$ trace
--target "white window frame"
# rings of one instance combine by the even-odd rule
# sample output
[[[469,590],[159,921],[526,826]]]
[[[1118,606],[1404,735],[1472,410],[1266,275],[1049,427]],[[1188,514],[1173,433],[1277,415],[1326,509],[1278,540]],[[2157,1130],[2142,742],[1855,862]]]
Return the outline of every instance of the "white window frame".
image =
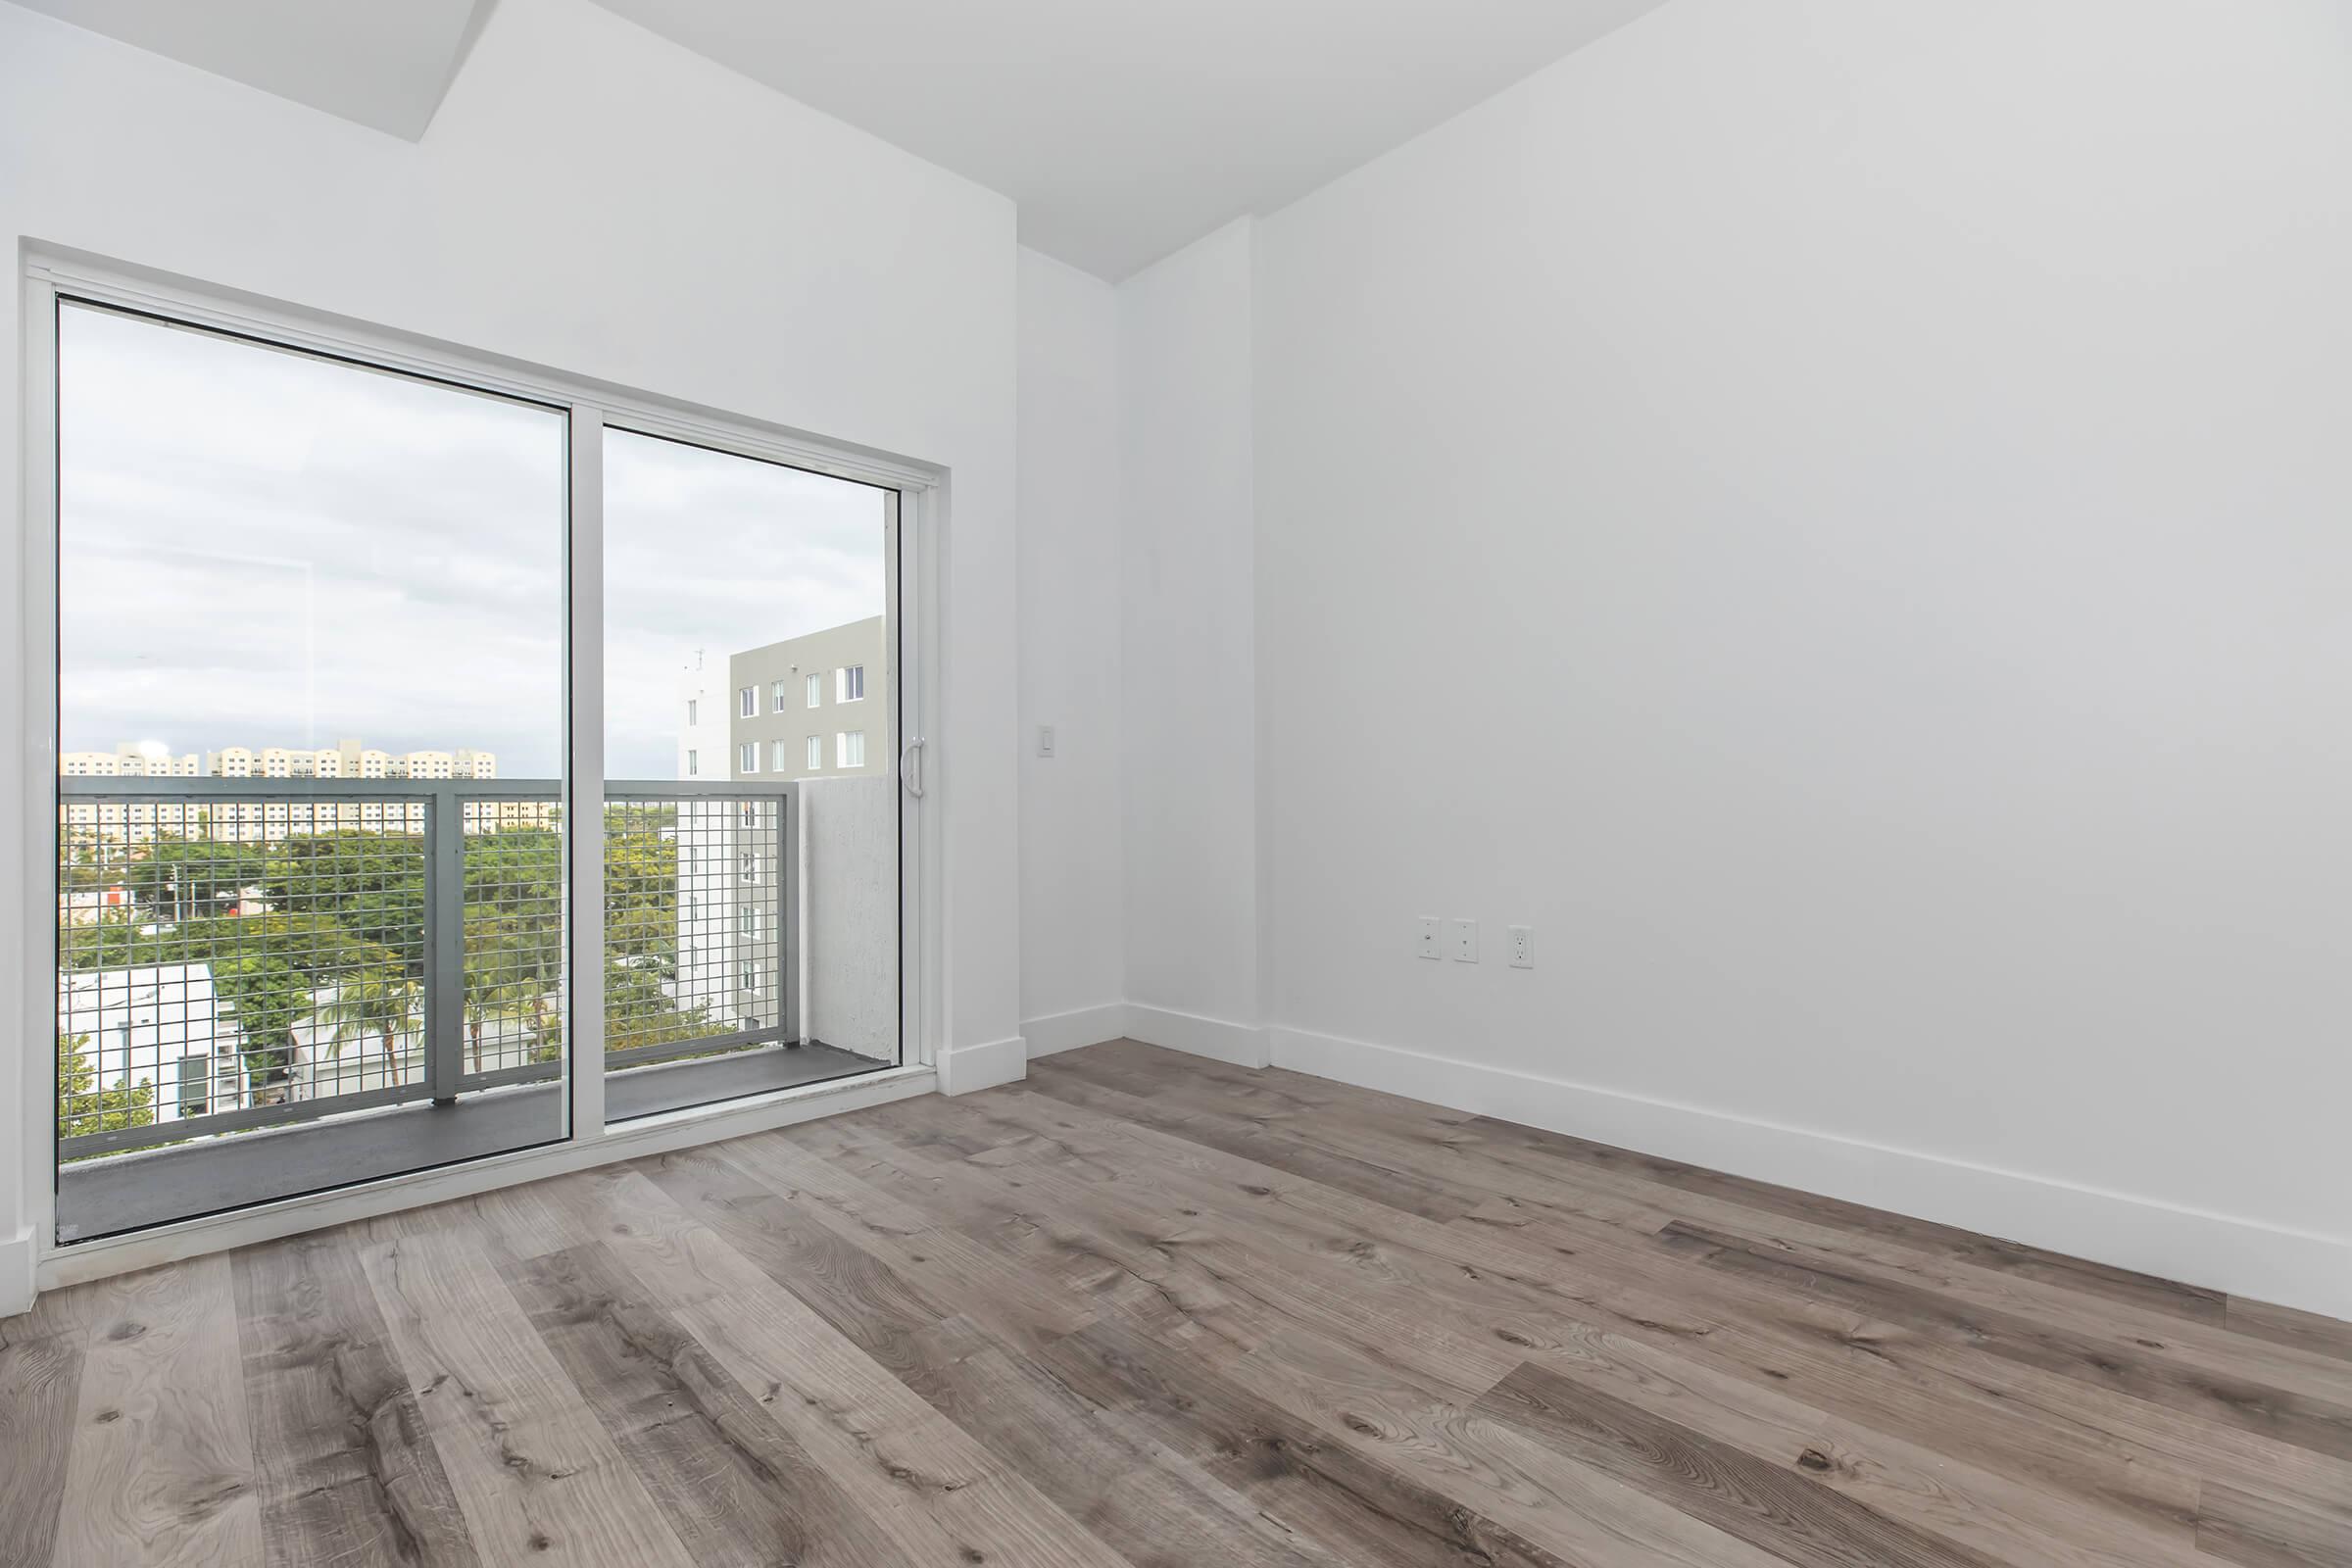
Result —
[[[836,767],[846,771],[861,768],[865,765],[865,738],[863,730],[837,732],[835,739]]]
[[[865,666],[861,664],[839,667],[836,671],[837,703],[844,704],[863,701],[865,694]],[[856,695],[851,695],[852,675],[856,677]]]
[[[805,768],[809,771],[821,771],[824,767],[824,741],[821,733],[808,736],[805,745]]]
[[[811,672],[806,676],[805,686],[806,698],[805,707],[808,710],[818,709],[822,705],[823,678],[821,673]]]
[[[775,738],[769,744],[769,772],[776,774],[784,774],[790,772],[789,750],[789,741],[783,738]]]
[[[699,776],[699,749],[689,749],[686,754],[687,765],[687,774],[690,779]]]
[[[738,689],[738,708],[737,716],[746,718],[758,716],[758,690],[756,685]]]
[[[881,487],[885,494],[894,679],[906,787],[901,791],[901,1066],[893,1069],[612,1124],[605,1117],[603,989],[591,985],[566,998],[571,1118],[566,1141],[65,1246],[56,1243],[54,1052],[24,1047],[53,1037],[54,989],[45,983],[22,987],[16,1068],[22,1183],[37,1286],[44,1291],[668,1150],[686,1148],[930,1091],[944,1037],[944,822],[950,794],[927,754],[940,724],[937,627],[947,609],[942,543],[949,530],[944,468],[526,364],[260,300],[235,289],[28,247],[22,258],[24,565],[21,608],[27,647],[54,647],[57,630],[57,310],[63,296],[564,409],[570,425],[566,612],[567,890],[602,886],[603,811],[578,808],[579,781],[605,779],[603,724],[571,719],[603,712],[603,430],[612,426]],[[22,960],[30,976],[55,971],[56,756],[57,672],[51,660],[23,661],[21,695],[26,718],[19,830],[33,916],[23,921]],[[603,900],[567,897],[567,947],[573,955],[603,952]]]
[[[738,742],[737,771],[747,776],[756,775],[760,771],[760,745],[755,739]]]

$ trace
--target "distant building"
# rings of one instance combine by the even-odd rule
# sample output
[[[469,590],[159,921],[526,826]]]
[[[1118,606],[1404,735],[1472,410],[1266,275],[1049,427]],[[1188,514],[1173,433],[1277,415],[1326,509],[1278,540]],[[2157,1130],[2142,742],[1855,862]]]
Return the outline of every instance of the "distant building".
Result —
[[[888,618],[879,615],[731,655],[728,662],[729,738],[726,777],[797,779],[890,772],[895,766]]]
[[[204,754],[175,756],[133,743],[119,744],[113,752],[71,752],[60,754],[58,774],[73,777],[193,777],[297,779],[490,779],[498,776],[496,753],[464,747],[454,752],[417,751],[396,756],[364,746],[358,739],[346,739],[328,748],[262,748],[229,747]]]
[[[111,752],[64,752],[59,759],[60,777],[261,779],[286,781],[290,787],[284,800],[207,798],[159,790],[154,801],[68,799],[62,806],[61,826],[70,850],[181,839],[270,843],[296,834],[342,830],[418,832],[425,826],[425,806],[388,791],[384,800],[306,799],[297,785],[306,780],[439,782],[498,778],[497,754],[484,750],[416,751],[396,756],[348,738],[326,748],[227,747],[202,755],[172,756],[163,748],[123,743]],[[467,833],[550,823],[560,809],[552,787],[548,799],[498,798],[469,803],[465,826]]]
[[[93,1070],[92,1090],[144,1086],[153,1088],[155,1119],[166,1122],[208,1112],[218,1100],[235,1105],[239,1095],[236,1030],[223,1016],[208,964],[194,964],[59,972],[56,1027]]]
[[[679,779],[725,778],[727,774],[725,756],[731,743],[725,713],[726,696],[722,686],[723,671],[716,674],[706,668],[706,654],[699,649],[679,673],[674,698],[680,719],[677,745],[676,775]]]
[[[123,744],[111,753],[91,752],[66,753],[60,755],[59,771],[61,776],[99,776],[194,777],[201,773],[200,759],[193,754],[177,758],[162,755],[149,757],[137,745]]]
[[[722,674],[698,652],[675,686],[678,725],[677,774],[682,781],[765,782],[888,774],[896,767],[889,620],[879,615],[729,655]],[[768,1028],[780,1022],[785,977],[778,971],[783,867],[777,857],[780,803],[753,798],[700,800],[682,793],[673,829],[679,867],[677,973],[667,988],[680,1006],[699,1006],[742,1029]]]

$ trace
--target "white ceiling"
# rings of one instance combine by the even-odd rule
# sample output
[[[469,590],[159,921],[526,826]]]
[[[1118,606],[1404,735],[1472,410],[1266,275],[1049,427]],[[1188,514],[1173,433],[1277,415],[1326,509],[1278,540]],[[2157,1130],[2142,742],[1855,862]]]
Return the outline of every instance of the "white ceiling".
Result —
[[[494,0],[17,0],[18,4],[198,68],[412,140],[422,136]]]
[[[1016,199],[1023,242],[1112,281],[1245,214],[1269,212],[1665,2],[1661,0],[598,0],[609,9],[812,106]]]
[[[1244,214],[1270,212],[1661,4],[1666,0],[597,0],[608,9],[791,96],[1015,199],[1024,243],[1114,281]],[[495,0],[16,0],[26,7],[412,140],[422,135]]]

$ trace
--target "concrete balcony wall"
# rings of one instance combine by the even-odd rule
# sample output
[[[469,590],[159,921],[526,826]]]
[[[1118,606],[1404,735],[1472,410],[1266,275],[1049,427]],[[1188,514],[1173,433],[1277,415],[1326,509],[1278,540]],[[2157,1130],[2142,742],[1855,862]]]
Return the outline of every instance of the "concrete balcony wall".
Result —
[[[801,780],[800,979],[804,1033],[806,1037],[876,1059],[897,1059],[899,1046],[900,987],[899,782],[895,776]]]

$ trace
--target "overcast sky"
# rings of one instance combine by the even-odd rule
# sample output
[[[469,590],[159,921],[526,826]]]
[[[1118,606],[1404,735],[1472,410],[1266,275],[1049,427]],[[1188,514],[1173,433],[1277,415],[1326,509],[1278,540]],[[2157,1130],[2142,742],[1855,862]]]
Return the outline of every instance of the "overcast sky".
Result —
[[[119,742],[161,741],[175,755],[232,746],[323,746],[350,735],[388,751],[490,749],[508,777],[557,776],[561,753],[564,417],[551,411],[85,308],[67,307],[61,321],[61,730],[65,750],[111,750]],[[661,779],[675,775],[678,677],[700,648],[710,659],[884,612],[884,491],[638,435],[612,432],[607,442],[607,746],[610,776]]]

